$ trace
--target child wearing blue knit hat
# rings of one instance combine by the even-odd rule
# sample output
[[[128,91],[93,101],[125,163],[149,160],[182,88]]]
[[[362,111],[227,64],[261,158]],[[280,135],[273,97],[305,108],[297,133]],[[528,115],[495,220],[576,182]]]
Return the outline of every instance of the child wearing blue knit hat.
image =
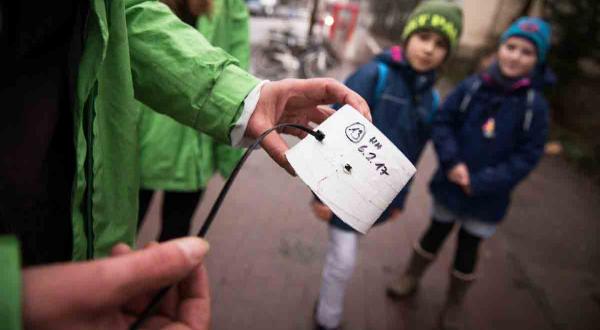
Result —
[[[439,163],[438,169],[429,184],[433,199],[431,223],[421,239],[415,246],[415,250],[404,273],[387,289],[390,295],[397,298],[408,296],[416,290],[423,274],[434,259],[443,243],[453,228],[458,227],[458,242],[450,277],[450,286],[440,320],[443,329],[459,329],[464,327],[464,313],[461,305],[468,288],[475,278],[475,268],[478,258],[477,254],[481,241],[492,236],[507,212],[512,191],[535,167],[542,155],[548,129],[548,105],[540,90],[546,76],[543,71],[550,42],[550,26],[540,18],[522,17],[515,22],[502,34],[497,53],[497,60],[483,72],[465,79],[447,98],[433,120],[432,136]]]

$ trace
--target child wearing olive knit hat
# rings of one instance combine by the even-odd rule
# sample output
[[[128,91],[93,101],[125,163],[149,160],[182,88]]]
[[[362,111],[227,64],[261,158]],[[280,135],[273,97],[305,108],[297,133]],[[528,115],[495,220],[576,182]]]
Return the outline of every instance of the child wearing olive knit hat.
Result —
[[[366,100],[372,112],[374,125],[389,138],[392,143],[403,152],[410,161],[416,164],[430,136],[432,118],[439,105],[439,98],[433,88],[436,76],[436,70],[443,64],[451,50],[456,48],[462,29],[462,13],[460,8],[454,4],[441,1],[429,1],[421,4],[414,10],[406,24],[403,35],[403,45],[394,46],[378,55],[369,63],[361,67],[346,80],[345,84],[358,93]],[[318,201],[314,201],[312,205],[317,217],[329,223],[329,241],[326,259],[322,274],[321,288],[315,312],[315,329],[338,329],[341,323],[345,290],[353,272],[357,254],[359,234],[333,214],[329,208]],[[410,185],[406,186],[395,198],[375,224],[378,225],[401,216]]]

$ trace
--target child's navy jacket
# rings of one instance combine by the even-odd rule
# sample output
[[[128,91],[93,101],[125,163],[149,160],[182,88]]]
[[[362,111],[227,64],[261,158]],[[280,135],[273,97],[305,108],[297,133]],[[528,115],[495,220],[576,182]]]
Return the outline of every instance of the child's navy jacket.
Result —
[[[450,94],[433,120],[432,138],[439,161],[439,167],[430,184],[430,190],[437,201],[459,215],[474,217],[483,221],[494,223],[500,222],[505,215],[510,201],[511,192],[519,182],[525,178],[538,162],[543,152],[548,129],[548,106],[540,90],[542,75],[519,80],[509,88],[503,87],[487,72],[467,78]],[[449,181],[446,174],[452,167],[463,161],[469,169],[471,185],[471,195],[466,195],[459,186]],[[472,97],[466,108],[461,110],[461,105],[468,96]],[[479,88],[472,94],[474,83],[478,78],[481,84]],[[526,100],[530,94],[531,100]]]
[[[345,84],[364,98],[367,102],[371,110],[374,125],[396,145],[412,163],[416,164],[430,136],[433,114],[438,106],[433,87],[435,80],[435,72],[428,72],[423,74],[417,73],[405,60],[400,46],[395,46],[378,55],[369,63],[361,67],[346,80]],[[399,194],[375,224],[383,223],[388,217],[392,208],[403,209],[406,197],[409,190],[410,182]],[[379,63],[384,63],[388,69],[387,78],[384,85],[385,86],[380,95],[376,95],[376,87],[379,77]],[[334,215],[331,224],[339,228],[349,230],[354,230]]]

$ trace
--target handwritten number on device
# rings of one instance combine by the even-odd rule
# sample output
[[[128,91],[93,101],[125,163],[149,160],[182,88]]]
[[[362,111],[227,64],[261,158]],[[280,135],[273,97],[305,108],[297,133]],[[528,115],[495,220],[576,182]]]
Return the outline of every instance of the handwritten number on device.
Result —
[[[370,162],[370,163],[374,163],[371,161],[373,160],[377,157],[376,153],[367,151],[367,148],[369,148],[369,145],[362,145],[358,147],[358,151],[363,155],[365,156],[366,160]],[[374,164],[376,168],[380,175],[387,175],[389,176],[388,170],[385,164],[383,163],[378,163],[380,162]],[[372,137],[369,141],[373,146],[375,148],[378,150],[382,147],[381,143],[379,143],[375,137]]]

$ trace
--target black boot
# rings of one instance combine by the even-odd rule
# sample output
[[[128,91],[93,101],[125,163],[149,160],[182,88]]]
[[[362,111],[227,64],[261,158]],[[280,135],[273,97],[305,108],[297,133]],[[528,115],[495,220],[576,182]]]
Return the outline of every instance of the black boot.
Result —
[[[415,246],[408,265],[403,274],[389,285],[386,291],[389,297],[399,299],[407,297],[415,292],[424,273],[435,257],[435,255],[422,249],[418,243]]]

